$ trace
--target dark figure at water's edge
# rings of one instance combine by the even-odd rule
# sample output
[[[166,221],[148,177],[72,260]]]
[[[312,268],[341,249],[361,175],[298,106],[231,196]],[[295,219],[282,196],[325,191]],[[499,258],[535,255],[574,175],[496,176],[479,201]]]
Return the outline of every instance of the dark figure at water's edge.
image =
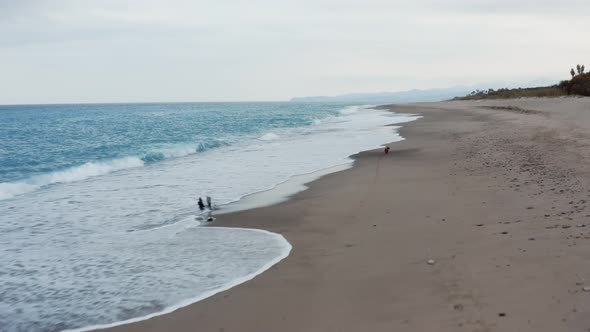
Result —
[[[201,211],[203,211],[205,208],[205,206],[201,197],[199,197],[198,202],[198,206]]]
[[[384,153],[387,154],[389,153],[390,147],[386,146],[384,150]]]
[[[210,196],[208,196],[206,197],[207,205],[208,209],[211,210],[212,210],[212,201]]]

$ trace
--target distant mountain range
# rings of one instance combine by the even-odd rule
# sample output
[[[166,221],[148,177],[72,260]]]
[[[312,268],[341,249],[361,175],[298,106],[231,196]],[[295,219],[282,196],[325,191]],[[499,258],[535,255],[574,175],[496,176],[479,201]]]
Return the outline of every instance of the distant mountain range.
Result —
[[[397,92],[363,93],[358,93],[335,96],[323,96],[301,97],[292,98],[291,102],[359,102],[375,104],[392,103],[401,103],[427,101],[437,101],[451,99],[454,97],[466,95],[473,90],[466,87],[456,87],[452,88],[419,90],[413,90]]]
[[[393,92],[365,93],[356,93],[333,96],[294,97],[289,101],[293,102],[355,102],[373,104],[402,103],[439,101],[448,100],[460,96],[464,96],[477,89],[482,89],[509,87],[507,88],[520,87],[547,86],[557,83],[551,80],[542,79],[521,84],[488,83],[474,86],[458,86],[447,88],[443,88],[419,90],[417,89],[407,91]]]

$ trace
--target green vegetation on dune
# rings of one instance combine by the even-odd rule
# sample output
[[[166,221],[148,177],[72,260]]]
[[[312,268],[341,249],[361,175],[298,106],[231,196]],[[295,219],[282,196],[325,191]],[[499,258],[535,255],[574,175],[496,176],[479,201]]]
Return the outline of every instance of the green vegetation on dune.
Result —
[[[496,90],[492,89],[486,90],[478,90],[471,92],[468,96],[454,98],[453,100],[466,100],[489,99],[506,99],[528,97],[557,97],[567,95],[565,91],[558,86],[552,86],[548,87],[522,88],[509,89],[505,88]]]
[[[590,96],[590,73],[583,73],[573,77],[570,81],[562,81],[559,86],[569,95]]]
[[[452,100],[467,100],[490,99],[505,99],[529,97],[557,97],[570,95],[583,96],[590,96],[590,73],[585,73],[585,65],[577,65],[575,71],[572,67],[570,73],[572,77],[570,80],[565,80],[556,85],[544,87],[524,88],[517,88],[511,89],[505,88],[496,90],[492,89],[486,90],[475,90],[468,95],[463,97],[457,97]]]

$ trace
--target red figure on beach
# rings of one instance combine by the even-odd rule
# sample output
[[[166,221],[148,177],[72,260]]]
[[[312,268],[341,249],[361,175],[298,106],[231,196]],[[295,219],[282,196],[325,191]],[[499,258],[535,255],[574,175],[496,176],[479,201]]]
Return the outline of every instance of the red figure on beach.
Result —
[[[386,146],[384,150],[384,153],[387,154],[389,153],[390,147]]]

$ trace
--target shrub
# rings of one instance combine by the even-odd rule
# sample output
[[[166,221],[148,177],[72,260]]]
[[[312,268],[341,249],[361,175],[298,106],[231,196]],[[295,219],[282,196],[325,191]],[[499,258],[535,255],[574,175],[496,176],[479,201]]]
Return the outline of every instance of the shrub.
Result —
[[[564,90],[564,91],[566,90],[568,85],[570,81],[568,80],[565,80],[561,81],[558,85],[559,88]]]
[[[585,96],[590,96],[590,73],[581,74],[577,75],[570,80],[567,85],[566,88],[567,93],[570,94]]]
[[[565,95],[565,89],[560,86],[566,83],[559,83],[561,84],[547,87],[527,88],[519,88],[511,89],[503,88],[496,90],[491,89],[487,90],[477,90],[472,92],[467,96],[454,98],[454,100],[467,100],[490,99],[506,99],[528,97],[556,97]],[[568,80],[563,82],[569,82]]]

